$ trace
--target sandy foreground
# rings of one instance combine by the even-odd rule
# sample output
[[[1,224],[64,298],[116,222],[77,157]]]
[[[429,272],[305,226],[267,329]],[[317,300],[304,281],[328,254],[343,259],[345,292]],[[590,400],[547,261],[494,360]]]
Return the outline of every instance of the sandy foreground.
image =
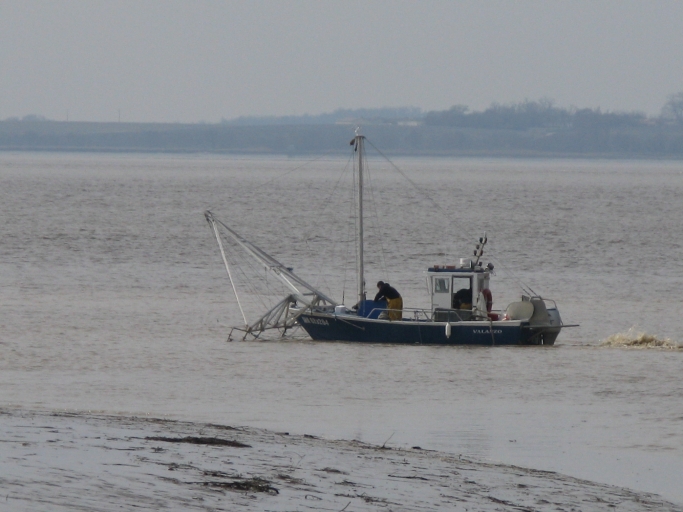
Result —
[[[0,510],[55,511],[163,510],[354,511],[422,511],[445,510],[493,511],[509,510],[520,511],[545,510],[561,511],[634,510],[683,511],[683,507],[662,500],[657,496],[543,471],[474,461],[458,456],[415,448],[403,449],[375,446],[355,441],[340,441],[248,428],[147,418],[0,409],[1,436],[0,441]]]

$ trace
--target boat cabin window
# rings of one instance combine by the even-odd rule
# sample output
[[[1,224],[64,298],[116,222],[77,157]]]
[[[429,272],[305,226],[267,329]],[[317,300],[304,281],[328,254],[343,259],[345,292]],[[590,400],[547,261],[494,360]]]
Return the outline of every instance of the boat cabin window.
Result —
[[[453,277],[453,282],[452,309],[472,309],[472,283],[470,277]]]
[[[435,278],[434,281],[434,292],[437,293],[448,293],[449,291],[449,280],[446,278]]]

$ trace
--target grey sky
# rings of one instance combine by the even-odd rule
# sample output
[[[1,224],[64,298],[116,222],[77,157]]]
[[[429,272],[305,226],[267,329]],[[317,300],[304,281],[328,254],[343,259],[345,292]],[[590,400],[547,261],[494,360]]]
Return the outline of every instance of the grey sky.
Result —
[[[657,115],[668,95],[683,89],[683,1],[524,1],[457,2],[453,1],[244,1],[240,2],[152,0],[68,1],[0,0],[0,119],[37,113],[52,118],[95,121],[115,121],[121,108],[122,121],[213,122],[242,115],[316,114],[344,107],[418,106],[426,110],[445,109],[457,103],[481,110],[494,101],[505,103],[549,97],[561,106],[601,107],[605,110],[638,110]]]

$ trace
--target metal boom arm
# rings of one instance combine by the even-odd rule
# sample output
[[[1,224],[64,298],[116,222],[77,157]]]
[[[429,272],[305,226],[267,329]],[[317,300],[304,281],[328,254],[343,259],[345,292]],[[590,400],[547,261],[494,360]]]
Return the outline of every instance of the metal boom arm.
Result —
[[[259,333],[268,328],[282,327],[287,328],[292,326],[298,313],[293,318],[289,310],[289,304],[298,300],[309,308],[317,306],[322,302],[334,306],[338,305],[335,301],[299,277],[273,257],[244,238],[232,229],[213,216],[212,212],[206,210],[205,217],[215,235],[234,292],[244,319],[247,333]],[[248,254],[270,271],[294,293],[284,299],[254,323],[249,325],[241,305],[227,258],[225,254],[219,232],[219,226],[223,229],[224,233],[244,250]],[[303,292],[298,288],[302,288],[309,293]]]

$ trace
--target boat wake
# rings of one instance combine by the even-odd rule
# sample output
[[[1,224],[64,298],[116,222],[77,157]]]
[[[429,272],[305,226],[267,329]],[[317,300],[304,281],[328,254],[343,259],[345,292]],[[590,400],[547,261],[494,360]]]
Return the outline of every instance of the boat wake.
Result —
[[[602,341],[600,346],[605,347],[630,348],[643,349],[653,348],[674,349],[683,349],[683,344],[675,342],[668,338],[659,338],[655,335],[653,335],[643,332],[638,332],[637,328],[633,325],[628,331],[614,334]]]

